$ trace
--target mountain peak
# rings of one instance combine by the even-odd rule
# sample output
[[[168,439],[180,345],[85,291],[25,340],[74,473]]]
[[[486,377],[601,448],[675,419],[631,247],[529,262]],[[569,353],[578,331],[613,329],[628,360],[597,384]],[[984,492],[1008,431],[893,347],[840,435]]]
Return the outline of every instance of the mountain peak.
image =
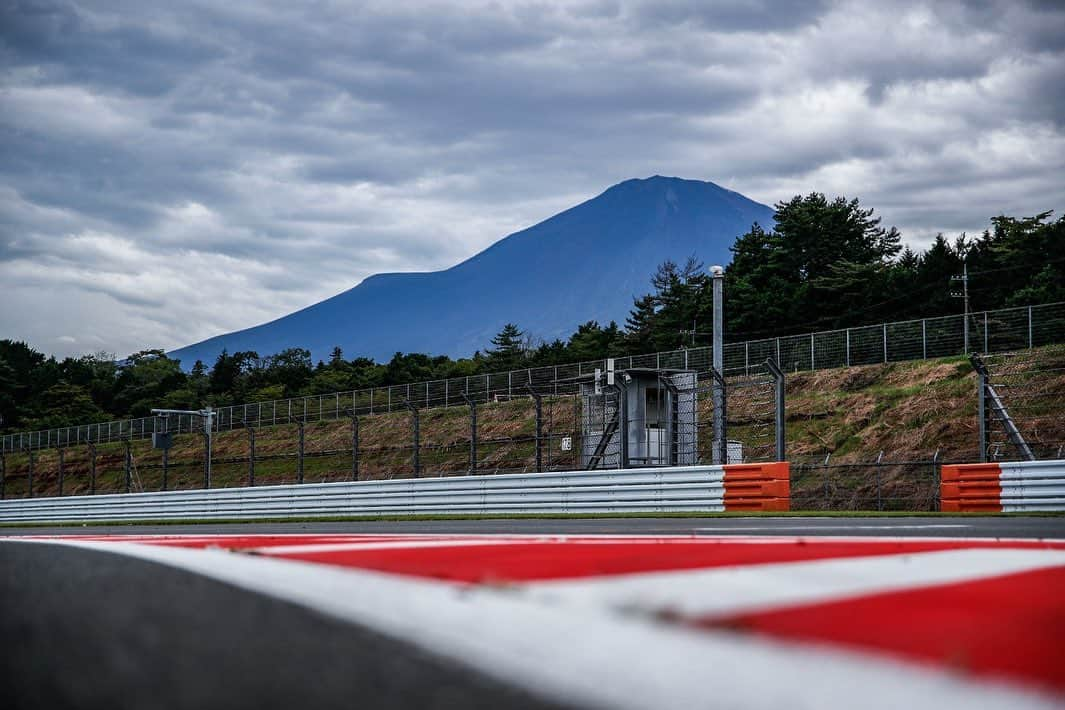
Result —
[[[632,299],[650,289],[650,278],[658,264],[667,259],[681,261],[693,254],[706,263],[728,263],[731,244],[755,222],[770,223],[773,210],[711,182],[656,175],[619,182],[594,198],[503,239],[460,264],[440,272],[374,275],[350,290],[269,323],[217,337],[173,352],[188,368],[198,359],[211,363],[225,347],[229,352],[254,350],[264,357],[289,347],[308,347],[315,359],[325,359],[334,346],[341,346],[348,357],[367,356],[384,362],[396,351],[467,356],[485,347],[504,324],[511,321],[533,336],[548,339],[567,337],[580,324],[590,320],[622,322],[632,306]]]

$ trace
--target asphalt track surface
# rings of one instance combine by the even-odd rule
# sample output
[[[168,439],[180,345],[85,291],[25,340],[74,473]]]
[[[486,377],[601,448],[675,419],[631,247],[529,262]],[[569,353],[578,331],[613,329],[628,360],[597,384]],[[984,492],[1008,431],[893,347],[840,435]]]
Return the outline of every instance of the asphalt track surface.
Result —
[[[1065,538],[1065,517],[979,516],[858,517],[757,517],[718,518],[603,518],[374,521],[200,524],[141,525],[137,524],[47,527],[0,527],[0,535],[41,535],[206,534],[365,533],[419,534],[536,534],[709,535],[864,536],[1006,538],[1046,539]]]
[[[366,629],[263,595],[255,594],[179,569],[102,552],[49,545],[0,543],[0,635],[4,646],[0,664],[0,693],[5,708],[302,708],[348,707],[371,708],[512,708],[527,710],[559,707],[462,667]]]

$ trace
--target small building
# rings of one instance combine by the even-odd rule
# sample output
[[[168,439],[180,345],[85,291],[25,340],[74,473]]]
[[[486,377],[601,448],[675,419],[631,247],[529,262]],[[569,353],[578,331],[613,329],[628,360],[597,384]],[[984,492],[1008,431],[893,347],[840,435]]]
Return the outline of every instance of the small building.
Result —
[[[582,403],[581,467],[585,469],[606,469],[690,465],[698,462],[697,396],[697,375],[695,371],[645,368],[633,368],[625,370],[577,377]]]

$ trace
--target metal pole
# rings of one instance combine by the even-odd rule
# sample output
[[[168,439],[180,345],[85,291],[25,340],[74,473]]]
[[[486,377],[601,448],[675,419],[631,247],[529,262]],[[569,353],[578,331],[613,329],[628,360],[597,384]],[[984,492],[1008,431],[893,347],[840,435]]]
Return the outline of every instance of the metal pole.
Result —
[[[131,493],[132,475],[132,459],[131,442],[128,438],[125,442],[125,493]]]
[[[168,490],[168,479],[169,457],[169,448],[164,448],[162,452],[162,490],[164,491]]]
[[[57,447],[58,457],[58,495],[63,497],[64,483],[64,466],[65,450],[61,447]]]
[[[922,327],[922,359],[927,359],[927,323],[925,319],[922,319],[921,323]]]
[[[359,481],[359,421],[358,416],[353,415],[352,420],[352,481]]]
[[[815,341],[814,336],[811,332],[810,340],[811,370],[815,370]]]
[[[1027,310],[1028,314],[1028,345],[1029,349],[1033,348],[1033,319],[1032,306],[1029,306]]]
[[[966,354],[970,353],[969,338],[969,304],[967,262],[967,255],[963,260],[963,287],[964,309],[964,345]]]
[[[302,420],[298,422],[298,441],[297,464],[297,484],[304,484],[304,466],[305,444],[305,424]]]
[[[476,401],[472,399],[464,392],[462,397],[470,409],[470,448],[469,452],[470,456],[469,471],[471,475],[475,474],[477,470],[477,414]]]
[[[526,385],[526,388],[534,399],[535,405],[535,457],[536,471],[539,473],[543,471],[542,464],[542,398],[536,392],[531,385]]]
[[[851,358],[850,354],[851,348],[851,331],[848,327],[845,332],[846,333],[845,354],[845,364],[849,367],[851,363]]]
[[[989,352],[989,347],[988,314],[985,310],[983,319],[984,339],[984,352],[985,354]]]
[[[776,461],[781,462],[786,461],[786,445],[785,384],[784,373],[773,359],[769,358],[765,362],[775,379],[775,419]]]
[[[888,362],[888,349],[887,330],[887,326],[885,322],[882,327],[883,358],[883,362],[886,363]]]
[[[876,469],[877,500],[877,511],[883,511],[882,500],[881,469],[881,463],[885,452],[882,450],[877,457],[875,471]]]
[[[977,397],[978,431],[979,458],[980,462],[987,462],[986,390],[986,375],[983,367],[976,367],[974,363],[977,374]]]
[[[412,414],[413,455],[413,476],[416,478],[420,476],[421,469],[420,462],[420,421],[419,412],[416,406],[408,400],[404,403]]]
[[[723,288],[724,274],[722,266],[712,266],[710,270],[713,284],[713,369],[718,375],[714,377],[712,394],[713,414],[713,438],[714,464],[727,464],[727,451],[725,417],[725,401],[723,355],[724,328],[723,319]]]
[[[248,485],[253,488],[255,485],[255,466],[256,444],[256,430],[252,427],[248,427],[249,447]]]
[[[205,431],[205,469],[204,488],[208,490],[211,486],[212,462],[213,435],[214,413],[211,407],[206,407],[204,411],[203,419]]]

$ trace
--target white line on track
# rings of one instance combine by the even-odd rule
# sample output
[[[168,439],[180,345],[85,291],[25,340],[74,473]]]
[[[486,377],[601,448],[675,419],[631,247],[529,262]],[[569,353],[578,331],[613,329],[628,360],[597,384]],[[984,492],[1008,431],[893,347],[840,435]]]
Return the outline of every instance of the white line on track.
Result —
[[[173,566],[281,599],[388,634],[540,695],[568,703],[600,708],[686,708],[725,707],[738,709],[856,707],[887,710],[956,707],[1019,710],[1060,707],[1057,699],[1021,687],[955,676],[943,671],[865,655],[721,632],[693,631],[618,614],[608,609],[545,603],[496,589],[448,584],[314,564],[232,554],[227,552],[131,544],[36,540],[23,544],[64,544],[131,556]]]
[[[721,615],[839,600],[845,598],[968,581],[1065,565],[1065,550],[1013,549],[989,549],[985,548],[800,561],[686,570],[657,571],[600,577],[532,582],[526,588],[528,594],[538,599],[573,605],[672,612],[688,616]]]

